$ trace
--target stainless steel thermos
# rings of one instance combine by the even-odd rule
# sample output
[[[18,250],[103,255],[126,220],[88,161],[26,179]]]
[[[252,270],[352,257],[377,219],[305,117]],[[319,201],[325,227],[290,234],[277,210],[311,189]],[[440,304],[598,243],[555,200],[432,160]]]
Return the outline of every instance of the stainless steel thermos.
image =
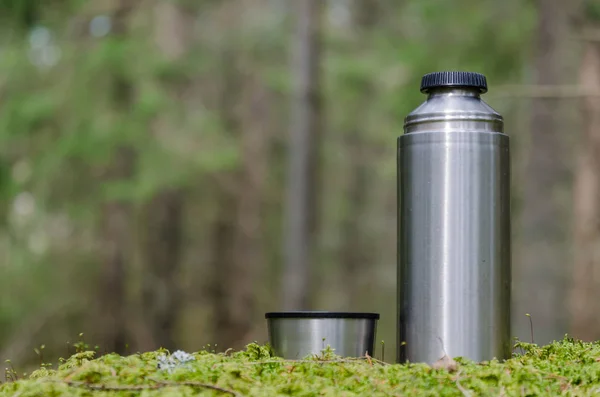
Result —
[[[398,361],[433,363],[444,356],[455,357],[460,356],[477,361],[508,358],[511,353],[510,321],[511,255],[510,227],[510,170],[509,137],[503,133],[503,118],[480,98],[487,90],[486,78],[482,74],[466,72],[437,72],[425,75],[421,82],[421,92],[427,95],[427,99],[404,119],[404,133],[397,141],[398,196]]]

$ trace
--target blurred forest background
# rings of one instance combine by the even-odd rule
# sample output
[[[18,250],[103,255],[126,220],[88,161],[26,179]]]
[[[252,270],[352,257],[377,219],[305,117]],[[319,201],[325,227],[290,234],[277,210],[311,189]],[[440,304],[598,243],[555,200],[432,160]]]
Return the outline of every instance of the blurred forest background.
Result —
[[[132,352],[163,347],[196,351],[209,344],[218,351],[267,340],[264,312],[288,309],[380,311],[376,356],[381,357],[380,340],[385,340],[386,362],[395,358],[396,286],[396,138],[402,133],[403,118],[426,98],[418,90],[422,74],[441,70],[467,70],[486,74],[490,88],[483,99],[504,115],[513,155],[513,335],[530,341],[529,312],[533,318],[535,342],[545,344],[567,333],[586,340],[600,338],[600,0],[94,0],[0,0],[0,358],[25,367],[67,355],[81,338],[103,352]]]

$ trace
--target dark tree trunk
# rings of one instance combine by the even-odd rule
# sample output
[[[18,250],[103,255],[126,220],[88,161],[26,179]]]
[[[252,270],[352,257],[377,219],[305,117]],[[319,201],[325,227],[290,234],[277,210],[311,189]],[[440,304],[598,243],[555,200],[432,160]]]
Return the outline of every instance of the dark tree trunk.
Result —
[[[126,307],[125,284],[126,269],[130,261],[130,242],[132,209],[130,201],[124,200],[113,200],[102,205],[102,220],[100,228],[101,239],[101,258],[103,264],[100,285],[100,292],[99,299],[101,324],[100,329],[100,339],[106,351],[124,354],[127,342],[126,321],[125,311]],[[133,176],[136,156],[135,152],[131,147],[123,146],[116,150],[112,163],[104,170],[104,181],[108,183],[130,179]],[[118,74],[114,74],[111,88],[114,113],[127,114],[133,100],[134,89],[130,81]],[[114,23],[113,34],[118,37],[124,37],[127,33],[128,19],[133,10],[134,3],[130,1],[122,1],[114,11],[113,18]]]
[[[213,340],[222,349],[232,348],[241,349],[248,341],[248,337],[252,331],[256,298],[254,288],[255,257],[245,255],[240,249],[244,249],[244,219],[246,207],[254,205],[253,191],[248,189],[249,182],[246,178],[247,157],[244,149],[247,139],[252,139],[253,131],[247,130],[240,110],[246,85],[240,73],[242,52],[230,46],[238,43],[233,39],[231,45],[223,50],[221,62],[222,82],[220,93],[219,112],[227,133],[242,141],[242,163],[237,170],[216,174],[217,183],[215,195],[218,210],[213,229],[213,260],[214,278],[212,291],[213,309]],[[236,10],[227,10],[228,14]],[[260,161],[259,157],[251,160]],[[234,19],[228,19],[232,24]]]
[[[292,46],[292,70],[293,78],[291,132],[288,150],[289,158],[284,252],[285,262],[282,284],[282,303],[285,309],[290,310],[306,309],[310,306],[309,298],[310,294],[309,287],[311,252],[311,232],[314,232],[316,223],[316,196],[318,161],[318,143],[320,139],[321,109],[320,76],[319,70],[320,58],[320,21],[322,0],[306,0],[293,3],[296,8],[296,26]]]
[[[220,92],[219,112],[227,133],[232,135],[240,144],[240,164],[237,170],[216,174],[218,182],[216,188],[217,217],[213,227],[213,261],[214,277],[213,288],[214,320],[213,339],[223,351],[228,348],[240,349],[254,339],[255,327],[261,320],[256,310],[262,289],[256,289],[256,280],[260,278],[265,261],[263,242],[262,207],[267,166],[268,110],[268,95],[260,80],[251,74],[241,74],[240,70],[246,70],[246,62],[252,61],[252,55],[238,48],[229,47],[224,49],[221,62],[222,84]],[[237,44],[237,38],[232,38],[230,46]],[[227,12],[240,13],[238,9],[231,9]],[[235,25],[235,17],[228,21]]]
[[[126,269],[130,261],[130,250],[131,214],[132,210],[131,204],[125,201],[112,201],[103,205],[102,212],[101,232],[102,238],[101,253],[103,268],[100,285],[100,297],[99,302],[100,306],[101,332],[100,339],[106,351],[124,354],[127,341],[125,307],[126,309],[125,286]],[[135,153],[130,148],[123,148],[117,151],[112,168],[107,175],[107,182],[127,178],[131,176],[135,159]]]
[[[570,335],[588,341],[600,339],[600,321],[598,315],[600,308],[598,286],[600,281],[600,99],[596,96],[583,98],[582,106],[583,124],[583,139],[580,146],[575,178],[574,195],[574,268],[571,289],[571,304],[570,311],[572,318]],[[580,84],[593,92],[600,92],[600,42],[589,42],[585,44],[580,74]]]
[[[213,317],[213,329],[212,338],[216,344],[224,348],[239,348],[238,342],[249,332],[250,326],[245,308],[245,303],[238,298],[241,291],[232,287],[233,282],[243,282],[249,280],[239,280],[240,275],[236,274],[236,257],[235,250],[237,226],[237,210],[239,206],[238,173],[234,171],[216,174],[215,199],[217,207],[216,218],[212,227],[212,266],[214,273],[212,289]],[[240,117],[236,112],[239,96],[239,88],[242,83],[238,71],[238,59],[234,50],[230,48],[223,49],[221,61],[221,82],[219,104],[218,110],[227,134],[239,136],[241,125]],[[239,302],[242,306],[235,306]]]
[[[145,207],[143,216],[145,220],[146,239],[143,246],[144,264],[142,290],[142,312],[149,337],[144,346],[146,350],[162,347],[169,349],[175,348],[174,333],[180,309],[180,292],[177,278],[181,263],[183,225],[184,195],[182,189],[176,187],[160,189]],[[191,26],[194,18],[187,12],[175,3],[164,2],[155,5],[155,43],[162,54],[169,62],[177,63],[187,51],[191,40]],[[166,92],[175,100],[183,101],[182,88],[174,84],[170,84],[165,87]],[[170,126],[167,121],[157,120],[156,129],[170,128],[169,133],[176,135],[175,127]]]
[[[340,262],[342,266],[341,277],[343,281],[343,287],[346,293],[346,309],[351,310],[357,310],[363,306],[362,302],[364,295],[361,290],[365,283],[366,272],[361,271],[368,266],[369,261],[368,236],[363,232],[366,219],[364,215],[367,211],[369,182],[368,167],[363,163],[365,153],[364,142],[359,138],[359,133],[354,132],[348,143],[348,150],[350,161],[350,184],[346,195],[347,199],[347,213],[341,225],[342,242],[340,253]]]
[[[225,348],[240,348],[244,337],[250,330],[251,324],[248,316],[249,312],[247,305],[252,304],[252,297],[245,294],[246,288],[238,289],[238,284],[248,282],[241,274],[236,274],[236,256],[235,252],[236,232],[236,213],[238,206],[238,200],[235,194],[223,188],[219,188],[216,193],[216,198],[218,205],[217,217],[213,227],[212,237],[214,278],[212,291],[213,311],[213,341],[219,346]],[[250,301],[244,301],[246,297]]]
[[[368,284],[366,278],[369,274],[361,270],[367,268],[371,251],[368,240],[369,236],[364,230],[368,208],[369,174],[370,168],[367,164],[369,151],[369,143],[365,138],[361,110],[366,108],[370,99],[371,85],[366,75],[363,80],[357,87],[357,99],[349,109],[351,128],[346,142],[349,174],[350,178],[348,190],[345,195],[347,206],[346,215],[341,225],[342,242],[339,255],[340,261],[342,266],[341,277],[346,294],[345,305],[347,310],[358,310],[364,306],[364,295],[363,290]],[[379,2],[368,3],[361,0],[355,0],[353,4],[353,18],[354,28],[363,45],[367,47],[371,28],[377,23]]]
[[[145,208],[144,214],[147,237],[143,249],[145,258],[144,262],[142,300],[145,323],[152,336],[152,345],[146,349],[155,349],[159,347],[170,349],[175,348],[174,333],[180,305],[180,298],[179,287],[177,278],[181,260],[183,200],[182,193],[177,189],[160,191]]]
[[[561,313],[565,313],[564,296],[558,287],[565,278],[563,268],[568,259],[568,232],[564,226],[570,215],[567,207],[561,202],[560,193],[569,189],[570,177],[567,141],[564,136],[564,110],[561,98],[534,98],[532,105],[531,138],[525,174],[524,204],[521,217],[521,226],[517,231],[519,245],[516,251],[520,252],[515,263],[514,282],[516,288],[514,320],[517,328],[524,331],[529,329],[526,313],[531,313],[536,325],[536,340],[546,344],[553,339],[563,337],[565,326]],[[566,38],[569,24],[566,2],[559,0],[540,0],[535,59],[535,83],[542,85],[564,84],[568,58],[564,55],[568,44]],[[533,283],[537,288],[530,288]]]

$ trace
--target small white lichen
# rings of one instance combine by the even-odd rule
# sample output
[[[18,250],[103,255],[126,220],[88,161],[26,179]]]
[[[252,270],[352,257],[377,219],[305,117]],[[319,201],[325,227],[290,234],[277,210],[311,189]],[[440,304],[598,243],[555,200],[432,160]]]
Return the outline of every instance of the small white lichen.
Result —
[[[158,357],[158,361],[157,366],[159,370],[165,370],[169,373],[176,369],[181,368],[186,368],[191,369],[187,364],[190,362],[195,360],[194,356],[181,350],[177,350],[169,356],[163,354]]]

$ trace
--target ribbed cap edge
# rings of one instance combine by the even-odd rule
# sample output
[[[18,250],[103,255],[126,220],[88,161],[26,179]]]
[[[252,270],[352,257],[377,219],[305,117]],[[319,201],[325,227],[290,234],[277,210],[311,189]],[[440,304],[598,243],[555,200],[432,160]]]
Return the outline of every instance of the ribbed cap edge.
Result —
[[[453,71],[444,71],[440,72],[435,72],[424,75],[421,81],[420,91],[424,93],[428,91],[429,89],[439,87],[473,87],[479,89],[481,93],[487,92],[487,84],[486,77],[482,74],[473,72]]]

